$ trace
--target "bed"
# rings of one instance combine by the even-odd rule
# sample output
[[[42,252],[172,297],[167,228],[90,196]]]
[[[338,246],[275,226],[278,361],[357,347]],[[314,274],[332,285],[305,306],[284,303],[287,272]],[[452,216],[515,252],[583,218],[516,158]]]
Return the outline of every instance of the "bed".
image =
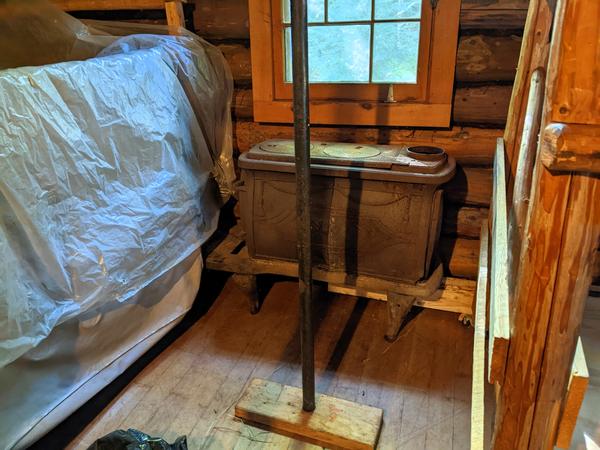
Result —
[[[202,267],[200,247],[216,229],[220,207],[231,191],[234,175],[231,157],[231,77],[220,52],[197,37],[178,29],[178,36],[167,36],[169,28],[97,24],[84,24],[45,4],[0,7],[0,30],[6,31],[15,47],[28,45],[33,65],[10,66],[5,52],[0,69],[0,256],[5,263],[0,272],[0,384],[4,389],[0,401],[0,448],[24,448],[33,443],[118,376],[175,325],[191,307],[198,291]],[[44,30],[50,41],[39,35],[33,36],[29,26]],[[1,23],[10,16],[12,31]]]

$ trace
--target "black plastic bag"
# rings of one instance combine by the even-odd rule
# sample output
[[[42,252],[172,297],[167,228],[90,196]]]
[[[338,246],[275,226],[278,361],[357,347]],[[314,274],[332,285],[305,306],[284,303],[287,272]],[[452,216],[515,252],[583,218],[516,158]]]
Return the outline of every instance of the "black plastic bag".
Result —
[[[99,439],[90,446],[87,450],[188,450],[186,436],[181,436],[171,445],[161,438],[156,438],[134,429],[128,429],[127,431],[121,430],[117,430]]]

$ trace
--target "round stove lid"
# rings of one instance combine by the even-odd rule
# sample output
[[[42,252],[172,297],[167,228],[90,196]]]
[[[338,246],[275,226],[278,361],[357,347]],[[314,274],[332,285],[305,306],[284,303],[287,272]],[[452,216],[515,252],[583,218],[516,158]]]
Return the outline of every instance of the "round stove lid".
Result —
[[[360,159],[371,158],[380,155],[381,151],[374,147],[354,144],[340,143],[327,144],[323,143],[320,146],[324,154],[333,158],[356,159]]]
[[[269,140],[259,144],[259,148],[264,151],[271,153],[293,155],[294,153],[294,142],[289,140]],[[314,144],[311,144],[311,153],[314,148]]]

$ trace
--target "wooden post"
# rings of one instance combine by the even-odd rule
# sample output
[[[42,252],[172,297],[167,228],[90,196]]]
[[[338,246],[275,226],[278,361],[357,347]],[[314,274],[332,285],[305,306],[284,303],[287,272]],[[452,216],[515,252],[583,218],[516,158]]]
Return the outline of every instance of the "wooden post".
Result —
[[[547,67],[555,0],[530,0],[529,8],[522,43],[517,72],[510,103],[504,137],[508,161],[508,172],[509,202],[512,197],[512,187],[515,177],[519,150],[521,142],[529,95],[530,81],[535,70]]]
[[[166,17],[170,35],[171,34],[179,34],[181,29],[185,29],[185,18],[183,9],[182,0],[166,0],[165,5]]]
[[[551,449],[554,445],[563,402],[566,392],[584,305],[591,280],[592,268],[600,233],[600,178],[596,175],[549,171],[538,157],[534,167],[531,197],[514,293],[514,319],[504,383],[499,393],[496,422],[493,444],[493,449]],[[594,14],[581,14],[581,9],[597,7],[595,2],[587,3],[583,0],[559,0],[556,9],[556,18],[548,69],[545,104],[542,120],[542,130],[552,120],[556,88],[559,82],[572,81],[571,92],[579,92],[576,77],[563,77],[571,61],[562,59],[563,47],[572,48],[573,44],[564,42],[563,35],[567,29],[590,32],[596,39],[582,38],[578,32],[578,41],[592,45],[597,42],[598,28]]]

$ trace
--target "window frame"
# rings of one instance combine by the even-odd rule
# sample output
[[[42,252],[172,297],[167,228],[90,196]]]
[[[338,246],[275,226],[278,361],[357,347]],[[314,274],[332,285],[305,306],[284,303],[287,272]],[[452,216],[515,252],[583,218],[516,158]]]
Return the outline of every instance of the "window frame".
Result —
[[[460,0],[438,0],[434,10],[430,0],[423,0],[419,44],[419,59],[416,84],[393,84],[394,103],[386,102],[390,84],[311,83],[310,88],[311,123],[318,124],[447,127],[450,123],[460,8]],[[292,88],[290,83],[284,83],[284,38],[281,0],[249,0],[249,11],[251,46],[254,120],[260,122],[293,123],[292,100]]]

